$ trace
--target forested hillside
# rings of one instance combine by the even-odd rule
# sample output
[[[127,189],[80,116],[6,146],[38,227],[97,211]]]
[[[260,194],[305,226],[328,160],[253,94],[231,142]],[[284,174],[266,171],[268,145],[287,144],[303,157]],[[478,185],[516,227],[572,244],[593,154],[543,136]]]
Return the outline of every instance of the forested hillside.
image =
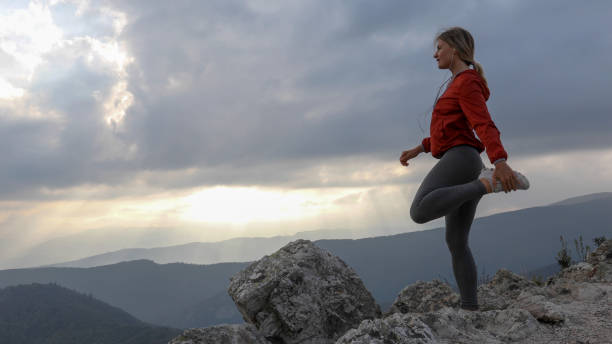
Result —
[[[82,294],[54,284],[29,284],[0,289],[0,344],[80,344],[84,343],[113,344],[123,343],[130,344],[144,344],[165,343],[181,332],[176,329],[155,326],[144,323],[122,310],[111,306],[88,295]]]

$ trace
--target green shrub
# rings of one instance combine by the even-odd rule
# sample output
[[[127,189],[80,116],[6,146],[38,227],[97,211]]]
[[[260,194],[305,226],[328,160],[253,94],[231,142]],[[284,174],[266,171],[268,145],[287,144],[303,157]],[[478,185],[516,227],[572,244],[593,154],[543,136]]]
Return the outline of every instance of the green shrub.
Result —
[[[560,236],[561,244],[562,248],[557,254],[556,260],[561,267],[563,269],[567,268],[571,265],[573,264],[572,258],[571,257],[567,248],[567,244],[564,239],[563,236]]]

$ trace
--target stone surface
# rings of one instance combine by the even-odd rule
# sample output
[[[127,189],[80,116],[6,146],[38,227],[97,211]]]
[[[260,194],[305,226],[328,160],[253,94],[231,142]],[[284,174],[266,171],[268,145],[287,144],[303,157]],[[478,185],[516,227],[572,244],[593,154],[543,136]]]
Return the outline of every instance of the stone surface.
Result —
[[[297,240],[285,246],[270,256],[266,256],[249,266],[231,279],[229,292],[246,322],[254,324],[265,337],[272,341],[282,341],[287,344],[296,343],[332,343],[348,330],[359,325],[363,320],[376,318],[381,316],[380,308],[355,272],[341,260],[307,240]]]
[[[445,307],[434,312],[420,313],[395,313],[382,319],[363,321],[358,328],[349,331],[336,342],[336,344],[397,343],[417,343],[421,344],[436,343],[507,343],[529,338],[542,326],[526,310],[518,309],[495,310],[484,312],[473,312],[449,307]]]
[[[527,291],[522,293],[521,293],[514,304],[510,305],[510,308],[515,308],[527,310],[540,322],[554,324],[564,322],[566,318],[566,313],[561,306],[549,301],[544,295],[538,294],[535,295]]]
[[[438,343],[434,338],[431,329],[414,314],[402,314],[398,312],[383,319],[366,320],[361,323],[358,328],[350,330],[337,340],[336,344],[386,344],[390,343],[399,344],[431,344]]]
[[[479,311],[469,311],[461,309],[455,309],[447,307],[435,312],[419,315],[423,322],[431,328],[436,339],[442,343],[508,343],[528,338],[538,331],[541,326],[537,321],[528,311],[521,309],[492,310],[483,312]]]
[[[523,290],[537,287],[536,283],[505,269],[500,269],[488,283],[479,285],[477,293],[479,306],[481,311],[506,309],[510,305],[512,301],[516,299]]]
[[[267,341],[263,335],[251,324],[241,324],[237,325],[221,325],[199,329],[189,329],[179,336],[170,341],[169,344],[272,344],[271,342]]]
[[[446,307],[459,307],[460,303],[460,298],[458,294],[453,291],[451,287],[447,284],[436,279],[430,282],[417,281],[417,282],[404,288],[393,303],[387,314],[400,313],[431,312]]]
[[[526,344],[537,343],[571,343],[608,344],[612,335],[612,283],[568,282],[562,289],[554,290],[547,286],[542,292],[545,299],[536,299],[536,303],[544,304],[544,315],[540,321],[542,325],[541,329],[528,338],[518,342]],[[527,294],[519,296],[518,301],[513,307],[520,307],[526,308],[530,306],[524,304],[524,297],[530,298]],[[546,321],[552,316],[563,317],[563,321],[555,322]],[[532,309],[528,309],[533,313],[538,314]],[[560,294],[558,290],[565,290]]]

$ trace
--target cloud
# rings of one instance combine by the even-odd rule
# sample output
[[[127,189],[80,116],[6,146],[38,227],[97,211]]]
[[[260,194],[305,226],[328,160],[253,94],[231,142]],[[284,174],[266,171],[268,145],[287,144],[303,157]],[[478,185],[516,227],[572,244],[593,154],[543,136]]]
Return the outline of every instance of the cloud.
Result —
[[[129,4],[127,25],[123,35],[136,62],[130,70],[130,89],[139,105],[129,109],[125,127],[141,150],[144,167],[155,169],[207,168],[265,164],[293,160],[312,161],[364,154],[381,157],[402,146],[417,144],[423,135],[418,129],[418,116],[430,106],[440,75],[432,67],[429,42],[442,23],[458,21],[474,31],[493,91],[491,110],[513,155],[552,153],[563,150],[605,146],[611,142],[601,134],[610,129],[608,115],[611,106],[600,100],[611,82],[601,71],[572,68],[585,43],[575,40],[595,33],[596,25],[566,26],[567,20],[574,17],[572,6],[553,6],[554,15],[543,12],[544,4],[532,8],[525,2],[516,2],[514,6],[500,6],[494,3],[459,8],[449,3],[414,6],[406,4],[359,2],[293,4],[266,11],[258,11],[235,2],[191,5],[188,16],[182,15],[184,8],[162,5],[140,16],[133,2]],[[607,5],[601,2],[581,9],[585,17],[602,24]],[[592,50],[580,60],[598,63],[606,55]],[[573,44],[569,53],[556,55],[553,51],[568,43]],[[547,55],[557,58],[548,64],[533,64]],[[576,122],[576,113],[586,111],[586,120]],[[538,140],[542,143],[525,147],[521,143]],[[526,21],[519,30],[515,23],[519,19]],[[401,45],[402,39],[407,39],[412,45]],[[491,25],[494,19],[501,21],[502,25]],[[506,63],[510,50],[513,63]],[[206,14],[216,12],[214,19]]]
[[[606,58],[612,52],[611,33],[601,29],[612,8],[605,0],[580,4],[570,2],[470,2],[460,5],[451,1],[419,3],[400,1],[377,2],[365,1],[321,2],[214,1],[198,2],[127,1],[102,0],[85,2],[63,1],[29,7],[30,12],[39,15],[54,34],[55,43],[39,49],[30,44],[13,51],[2,45],[0,61],[6,61],[0,75],[12,87],[25,90],[23,95],[9,101],[0,101],[0,129],[3,147],[11,147],[0,167],[0,188],[7,199],[61,195],[57,190],[88,186],[118,193],[124,185],[133,193],[208,185],[264,185],[290,188],[374,185],[412,183],[407,174],[390,173],[402,150],[418,144],[428,131],[427,115],[445,73],[437,70],[431,58],[434,34],[445,26],[463,25],[476,37],[476,57],[484,66],[493,95],[488,104],[512,159],[588,148],[595,149],[610,146],[611,110],[606,94],[612,85]],[[34,62],[30,79],[17,57],[27,53]],[[3,43],[16,40],[4,31]]]
[[[122,74],[117,62],[107,48],[113,45],[91,37],[64,37],[57,24],[51,21],[49,8],[39,4],[8,13],[9,19],[15,17],[37,23],[44,19],[53,35],[44,32],[34,25],[26,25],[16,32],[29,37],[17,46],[9,45],[16,39],[13,33],[4,31],[1,38],[3,55],[13,58],[23,71],[22,77],[16,83],[25,89],[24,94],[14,99],[0,101],[0,144],[7,148],[0,169],[0,188],[4,199],[15,199],[44,196],[46,190],[69,188],[87,183],[112,184],[125,161],[124,157],[129,153],[121,141],[117,139],[104,117],[117,108],[105,105],[123,93],[116,86],[121,84]],[[28,56],[25,62],[18,58]]]

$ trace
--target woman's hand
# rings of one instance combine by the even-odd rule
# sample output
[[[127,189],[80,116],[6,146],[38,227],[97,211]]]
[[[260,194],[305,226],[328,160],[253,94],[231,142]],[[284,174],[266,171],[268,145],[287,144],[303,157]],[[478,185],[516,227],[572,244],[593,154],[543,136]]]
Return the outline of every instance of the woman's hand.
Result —
[[[409,150],[403,151],[400,157],[400,163],[404,166],[408,166],[408,160],[414,158],[424,151],[422,145],[421,145]]]
[[[494,182],[498,179],[501,183],[505,193],[507,193],[513,190],[516,191],[518,183],[517,179],[509,165],[504,161],[498,162],[495,166],[494,172],[492,177]]]

